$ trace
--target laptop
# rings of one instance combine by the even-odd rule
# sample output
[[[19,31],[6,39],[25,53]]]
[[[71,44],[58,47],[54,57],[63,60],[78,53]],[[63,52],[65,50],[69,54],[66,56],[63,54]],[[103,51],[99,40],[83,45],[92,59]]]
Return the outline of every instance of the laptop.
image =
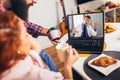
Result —
[[[87,13],[75,14],[71,14],[67,15],[67,20],[68,34],[68,38],[67,43],[69,44],[79,52],[86,53],[101,53],[103,51],[104,39],[104,13],[102,12],[95,12],[93,13]],[[83,33],[84,31],[85,33]],[[86,29],[86,32],[85,31]]]

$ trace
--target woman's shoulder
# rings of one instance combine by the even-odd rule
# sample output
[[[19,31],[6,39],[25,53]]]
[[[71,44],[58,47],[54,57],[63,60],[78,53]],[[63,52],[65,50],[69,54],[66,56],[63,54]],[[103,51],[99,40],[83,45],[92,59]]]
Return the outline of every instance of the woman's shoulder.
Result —
[[[29,55],[27,56],[34,57],[38,60],[41,60],[41,58],[38,53],[34,50],[30,50]]]
[[[15,65],[9,69],[2,73],[3,78],[2,76],[1,79],[8,80],[8,79],[11,80],[16,79],[14,80],[18,79],[17,80],[19,79],[19,80],[24,80],[24,78],[27,79],[27,78],[28,77],[33,78],[29,76],[31,75],[32,76],[34,75],[32,74],[27,74],[33,72],[34,72],[39,69],[43,67],[42,66],[44,67],[44,65],[43,65],[41,60],[41,65],[39,61],[40,67],[39,67],[35,64],[34,63],[34,62],[31,57],[32,55],[36,60],[39,56],[35,51],[31,50],[29,54],[31,55],[26,56],[26,58],[22,60],[20,60],[20,61],[15,64],[17,65]],[[27,77],[26,78],[23,76],[27,76]],[[18,78],[22,78],[20,79]]]
[[[34,50],[30,50],[29,53],[30,54],[34,56],[39,56],[37,52]]]

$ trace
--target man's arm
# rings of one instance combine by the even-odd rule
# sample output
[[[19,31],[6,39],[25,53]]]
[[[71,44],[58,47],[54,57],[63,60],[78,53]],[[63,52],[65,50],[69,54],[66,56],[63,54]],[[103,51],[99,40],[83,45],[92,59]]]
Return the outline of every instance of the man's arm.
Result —
[[[97,35],[97,31],[95,27],[94,29],[93,27],[89,25],[89,32],[90,36],[96,36]]]
[[[60,42],[60,40],[56,40],[54,42],[51,38],[51,36],[49,32],[51,28],[50,29],[46,28],[43,27],[33,23],[29,22],[24,22],[25,27],[27,28],[27,32],[32,35],[32,36],[36,38],[41,35],[42,36],[48,36],[49,40],[52,40],[50,41],[54,44],[56,44]],[[58,31],[60,34],[61,37],[61,33]]]
[[[98,26],[98,22],[96,22],[92,25],[95,30],[96,30],[97,26]]]
[[[27,29],[28,33],[32,35],[32,36],[36,38],[41,35],[47,36],[47,33],[49,29],[47,28],[45,28],[36,24],[29,22],[24,22],[24,24]]]

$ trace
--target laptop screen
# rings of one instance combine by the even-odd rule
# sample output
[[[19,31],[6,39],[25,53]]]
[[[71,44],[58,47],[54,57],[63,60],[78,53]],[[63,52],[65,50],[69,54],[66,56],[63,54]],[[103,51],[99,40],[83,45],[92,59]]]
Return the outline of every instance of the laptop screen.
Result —
[[[68,26],[67,24],[68,28],[68,37],[71,39],[79,38],[82,39],[86,39],[87,37],[87,39],[91,38],[89,39],[93,38],[97,39],[98,38],[103,38],[104,36],[104,16],[103,12],[96,12],[94,13],[89,13],[75,14],[71,14],[67,16],[67,22]]]

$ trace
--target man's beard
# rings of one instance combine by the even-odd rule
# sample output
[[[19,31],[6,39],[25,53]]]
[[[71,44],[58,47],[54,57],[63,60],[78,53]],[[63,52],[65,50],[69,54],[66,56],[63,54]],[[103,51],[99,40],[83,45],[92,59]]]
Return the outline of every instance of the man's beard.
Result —
[[[26,0],[10,0],[11,4],[11,10],[19,17],[23,20],[26,21],[28,20],[28,12],[30,5],[28,5],[26,4]]]

